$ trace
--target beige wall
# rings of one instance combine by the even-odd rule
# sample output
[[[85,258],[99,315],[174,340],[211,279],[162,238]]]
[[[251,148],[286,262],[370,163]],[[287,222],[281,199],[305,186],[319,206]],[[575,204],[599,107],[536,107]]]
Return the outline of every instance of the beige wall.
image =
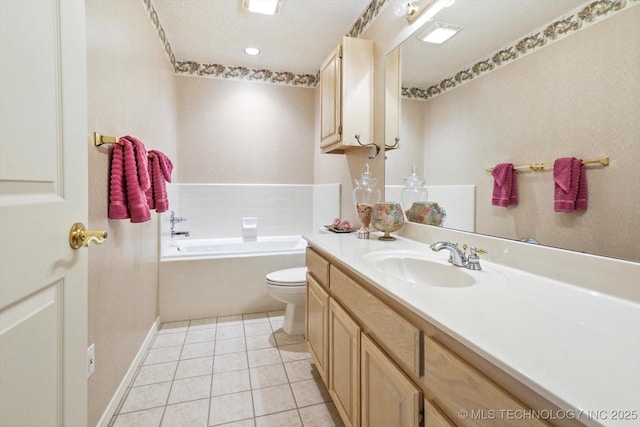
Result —
[[[232,183],[313,184],[314,89],[249,82],[185,76],[176,76],[177,103],[179,183]]]
[[[428,184],[477,184],[477,232],[512,238],[534,237],[543,244],[636,260],[640,259],[640,229],[637,216],[640,211],[640,148],[640,122],[637,115],[640,110],[640,80],[636,78],[640,65],[640,51],[636,42],[640,37],[640,7],[633,7],[460,87],[424,103],[425,175]],[[587,169],[589,207],[585,212],[557,213],[553,211],[553,171],[518,173],[519,206],[507,208],[491,207],[492,177],[485,169],[503,161],[518,165],[540,162],[553,162],[557,157],[573,156],[585,159],[598,158],[605,155],[611,156],[611,167]],[[410,103],[413,107],[418,102],[404,100],[403,108]]]
[[[107,220],[107,209],[111,145],[105,145],[99,148],[89,147],[89,228],[107,230],[109,237],[103,245],[91,247],[89,251],[89,343],[95,343],[96,355],[96,370],[88,382],[89,396],[88,425],[96,425],[113,396],[157,317],[158,227],[157,215],[154,210],[150,223],[133,224],[126,220]],[[174,75],[142,2],[129,0],[86,0],[88,64],[88,129],[110,135],[132,134],[142,140],[149,149],[159,149],[175,160],[176,131]]]

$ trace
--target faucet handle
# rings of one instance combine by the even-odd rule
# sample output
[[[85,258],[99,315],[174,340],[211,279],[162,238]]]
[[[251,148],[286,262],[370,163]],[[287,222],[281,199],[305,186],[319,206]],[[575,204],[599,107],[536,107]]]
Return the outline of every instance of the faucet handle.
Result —
[[[470,249],[470,253],[467,259],[467,263],[466,268],[477,271],[482,269],[480,265],[480,259],[478,253],[483,254],[488,252],[483,249],[477,248],[473,245]]]

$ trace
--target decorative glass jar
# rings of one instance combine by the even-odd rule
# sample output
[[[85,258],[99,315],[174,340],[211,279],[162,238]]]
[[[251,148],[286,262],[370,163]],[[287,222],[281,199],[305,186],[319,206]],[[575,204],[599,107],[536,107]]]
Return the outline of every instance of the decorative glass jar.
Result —
[[[356,188],[352,191],[353,199],[361,224],[361,228],[357,231],[357,237],[361,239],[367,239],[369,238],[372,213],[374,204],[380,200],[381,196],[381,191],[376,187],[378,179],[372,177],[372,175],[369,171],[369,165],[366,163],[365,171],[360,178],[355,179]]]
[[[424,185],[425,185],[425,180],[419,177],[416,172],[416,166],[414,165],[408,178],[404,179],[405,185],[401,192],[401,197],[402,207],[407,213],[415,202],[426,202],[428,199],[428,192]]]

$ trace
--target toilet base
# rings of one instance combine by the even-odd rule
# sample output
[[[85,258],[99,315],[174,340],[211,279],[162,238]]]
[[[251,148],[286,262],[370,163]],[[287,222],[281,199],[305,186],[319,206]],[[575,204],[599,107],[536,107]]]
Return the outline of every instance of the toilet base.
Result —
[[[288,303],[285,310],[284,320],[282,328],[284,332],[290,335],[300,335],[305,333],[305,308],[304,304],[301,305]]]

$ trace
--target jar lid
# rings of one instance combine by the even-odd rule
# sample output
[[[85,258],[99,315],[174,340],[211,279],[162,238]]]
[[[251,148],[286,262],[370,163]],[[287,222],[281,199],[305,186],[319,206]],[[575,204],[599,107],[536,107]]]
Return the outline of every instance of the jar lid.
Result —
[[[425,180],[420,178],[417,174],[416,171],[416,167],[414,164],[412,167],[411,173],[408,178],[404,179],[405,185],[407,187],[420,187],[424,186],[425,182]]]

